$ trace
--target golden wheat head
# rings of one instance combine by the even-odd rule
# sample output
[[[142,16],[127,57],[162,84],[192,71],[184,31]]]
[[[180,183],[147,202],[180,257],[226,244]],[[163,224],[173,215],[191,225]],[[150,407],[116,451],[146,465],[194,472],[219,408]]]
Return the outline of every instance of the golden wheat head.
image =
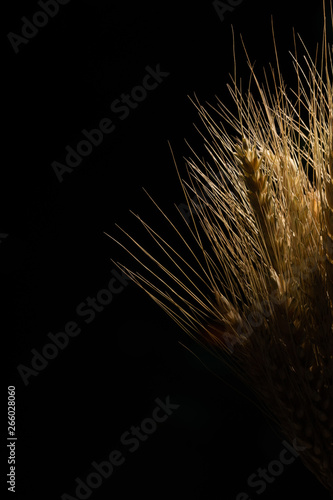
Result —
[[[188,180],[181,180],[187,202],[192,208],[192,223],[187,226],[187,236],[162,213],[175,231],[185,253],[169,244],[145,222],[138,218],[165,256],[167,264],[156,258],[124,231],[138,250],[130,255],[143,266],[146,275],[121,266],[186,332],[217,355],[228,355],[232,366],[243,380],[253,388],[286,437],[302,446],[301,457],[304,463],[333,495],[333,114],[332,91],[332,47],[327,41],[325,17],[321,52],[313,60],[303,45],[303,64],[299,63],[296,55],[292,56],[297,79],[297,91],[288,91],[277,64],[277,69],[260,84],[250,63],[251,85],[244,93],[235,74],[229,87],[236,109],[235,114],[218,100],[210,112],[195,99],[194,103],[205,126],[204,140],[209,160],[202,160],[197,155],[187,160]],[[139,256],[141,251],[150,261],[151,265],[146,265]],[[219,121],[212,118],[212,112],[218,113]]]

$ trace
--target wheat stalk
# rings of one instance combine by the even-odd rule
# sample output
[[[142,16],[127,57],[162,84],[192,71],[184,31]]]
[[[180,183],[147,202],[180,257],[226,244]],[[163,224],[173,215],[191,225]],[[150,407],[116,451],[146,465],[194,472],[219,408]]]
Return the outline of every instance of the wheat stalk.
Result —
[[[267,74],[264,85],[260,84],[248,59],[258,99],[250,87],[245,94],[237,83],[236,72],[229,89],[236,105],[235,115],[219,100],[212,112],[218,111],[221,121],[217,122],[196,99],[194,103],[206,129],[203,137],[211,163],[201,160],[194,152],[194,159],[187,159],[188,181],[181,180],[186,199],[193,208],[192,225],[188,225],[188,238],[160,211],[173,228],[184,248],[183,255],[168,243],[141,218],[137,217],[164,255],[169,264],[164,264],[123,230],[138,250],[130,251],[127,246],[114,238],[148,272],[148,277],[119,264],[122,269],[190,335],[218,356],[228,354],[231,365],[243,381],[251,386],[264,406],[290,441],[295,439],[304,449],[299,453],[304,463],[333,495],[333,148],[332,49],[326,40],[326,18],[324,12],[324,32],[321,58],[312,61],[305,47],[304,66],[300,65],[296,54],[293,58],[298,84],[297,92],[287,91],[277,63],[277,74],[272,70],[273,88],[269,87]],[[237,139],[231,138],[230,127],[236,131]],[[139,258],[141,251],[150,264]]]

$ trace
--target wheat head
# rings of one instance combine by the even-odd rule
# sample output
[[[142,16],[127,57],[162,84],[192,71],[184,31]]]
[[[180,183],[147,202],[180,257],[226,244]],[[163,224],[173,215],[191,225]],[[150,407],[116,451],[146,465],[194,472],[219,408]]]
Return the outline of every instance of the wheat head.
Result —
[[[297,440],[302,461],[333,495],[333,114],[332,91],[332,49],[326,37],[326,18],[324,14],[324,29],[321,53],[313,61],[303,44],[304,63],[300,64],[297,55],[292,56],[297,79],[297,91],[289,91],[280,73],[277,59],[277,70],[272,70],[271,85],[265,72],[264,85],[258,80],[249,59],[251,84],[245,93],[237,79],[236,70],[229,88],[236,107],[235,114],[220,101],[208,111],[196,98],[193,102],[205,127],[203,138],[208,154],[208,162],[195,155],[186,161],[188,179],[181,179],[186,199],[192,209],[192,223],[187,226],[187,236],[161,212],[173,228],[184,249],[184,255],[170,244],[137,215],[139,220],[163,253],[169,265],[159,260],[123,230],[138,250],[131,252],[127,245],[116,239],[147,272],[142,274],[118,263],[121,268],[190,335],[218,356],[227,354],[230,364],[244,382],[252,388],[289,441]],[[141,251],[148,259],[151,265],[146,265],[139,255]],[[211,116],[218,112],[219,122]]]

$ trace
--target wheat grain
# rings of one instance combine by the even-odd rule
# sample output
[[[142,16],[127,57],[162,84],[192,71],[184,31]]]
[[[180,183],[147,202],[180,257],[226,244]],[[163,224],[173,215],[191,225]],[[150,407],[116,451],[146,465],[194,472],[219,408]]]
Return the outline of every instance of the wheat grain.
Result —
[[[207,133],[202,135],[209,154],[210,163],[195,157],[187,160],[188,181],[181,180],[186,200],[193,208],[192,226],[188,226],[188,238],[161,212],[174,230],[194,264],[173,248],[146,223],[137,217],[163,253],[167,262],[163,263],[131,237],[139,252],[129,252],[150,276],[150,278],[119,264],[122,269],[188,333],[218,356],[222,353],[230,355],[230,364],[244,382],[252,387],[265,408],[290,442],[295,438],[305,448],[299,453],[304,463],[333,495],[333,121],[331,48],[326,41],[326,18],[324,14],[323,50],[320,68],[312,61],[305,48],[305,67],[301,67],[296,54],[293,59],[298,80],[297,92],[288,94],[278,67],[277,78],[273,70],[273,91],[269,87],[267,74],[265,86],[260,84],[249,61],[251,75],[261,99],[257,102],[251,89],[244,95],[235,75],[229,89],[236,105],[235,115],[220,100],[211,112],[218,112],[222,120],[219,124],[198,101],[194,102]],[[140,250],[151,261],[150,266],[137,257]],[[226,126],[235,129],[238,139],[233,139]]]

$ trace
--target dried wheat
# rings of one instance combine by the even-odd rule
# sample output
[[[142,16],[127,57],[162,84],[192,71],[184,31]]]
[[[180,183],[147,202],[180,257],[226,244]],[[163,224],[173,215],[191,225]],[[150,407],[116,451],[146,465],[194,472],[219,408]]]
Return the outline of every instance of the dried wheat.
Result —
[[[195,213],[192,225],[188,225],[188,238],[161,212],[175,231],[192,261],[177,251],[147,224],[138,218],[165,256],[170,267],[156,258],[131,237],[138,250],[130,254],[144,267],[148,277],[120,265],[183,329],[216,354],[230,354],[230,363],[244,382],[250,385],[289,441],[296,439],[304,449],[300,454],[304,463],[329,491],[333,493],[333,151],[332,48],[326,41],[326,17],[321,64],[312,61],[305,49],[305,68],[293,57],[298,80],[298,92],[288,93],[280,72],[272,72],[273,88],[260,84],[251,66],[251,75],[261,99],[255,100],[251,87],[245,94],[237,83],[236,74],[229,89],[236,105],[235,115],[220,100],[210,113],[196,100],[195,105],[207,131],[203,136],[210,158],[210,164],[196,157],[187,160],[188,180],[182,181],[185,197]],[[140,250],[152,263],[148,265],[138,257]],[[227,127],[234,129],[239,139],[232,139]],[[218,123],[210,114],[217,111],[222,120]]]

